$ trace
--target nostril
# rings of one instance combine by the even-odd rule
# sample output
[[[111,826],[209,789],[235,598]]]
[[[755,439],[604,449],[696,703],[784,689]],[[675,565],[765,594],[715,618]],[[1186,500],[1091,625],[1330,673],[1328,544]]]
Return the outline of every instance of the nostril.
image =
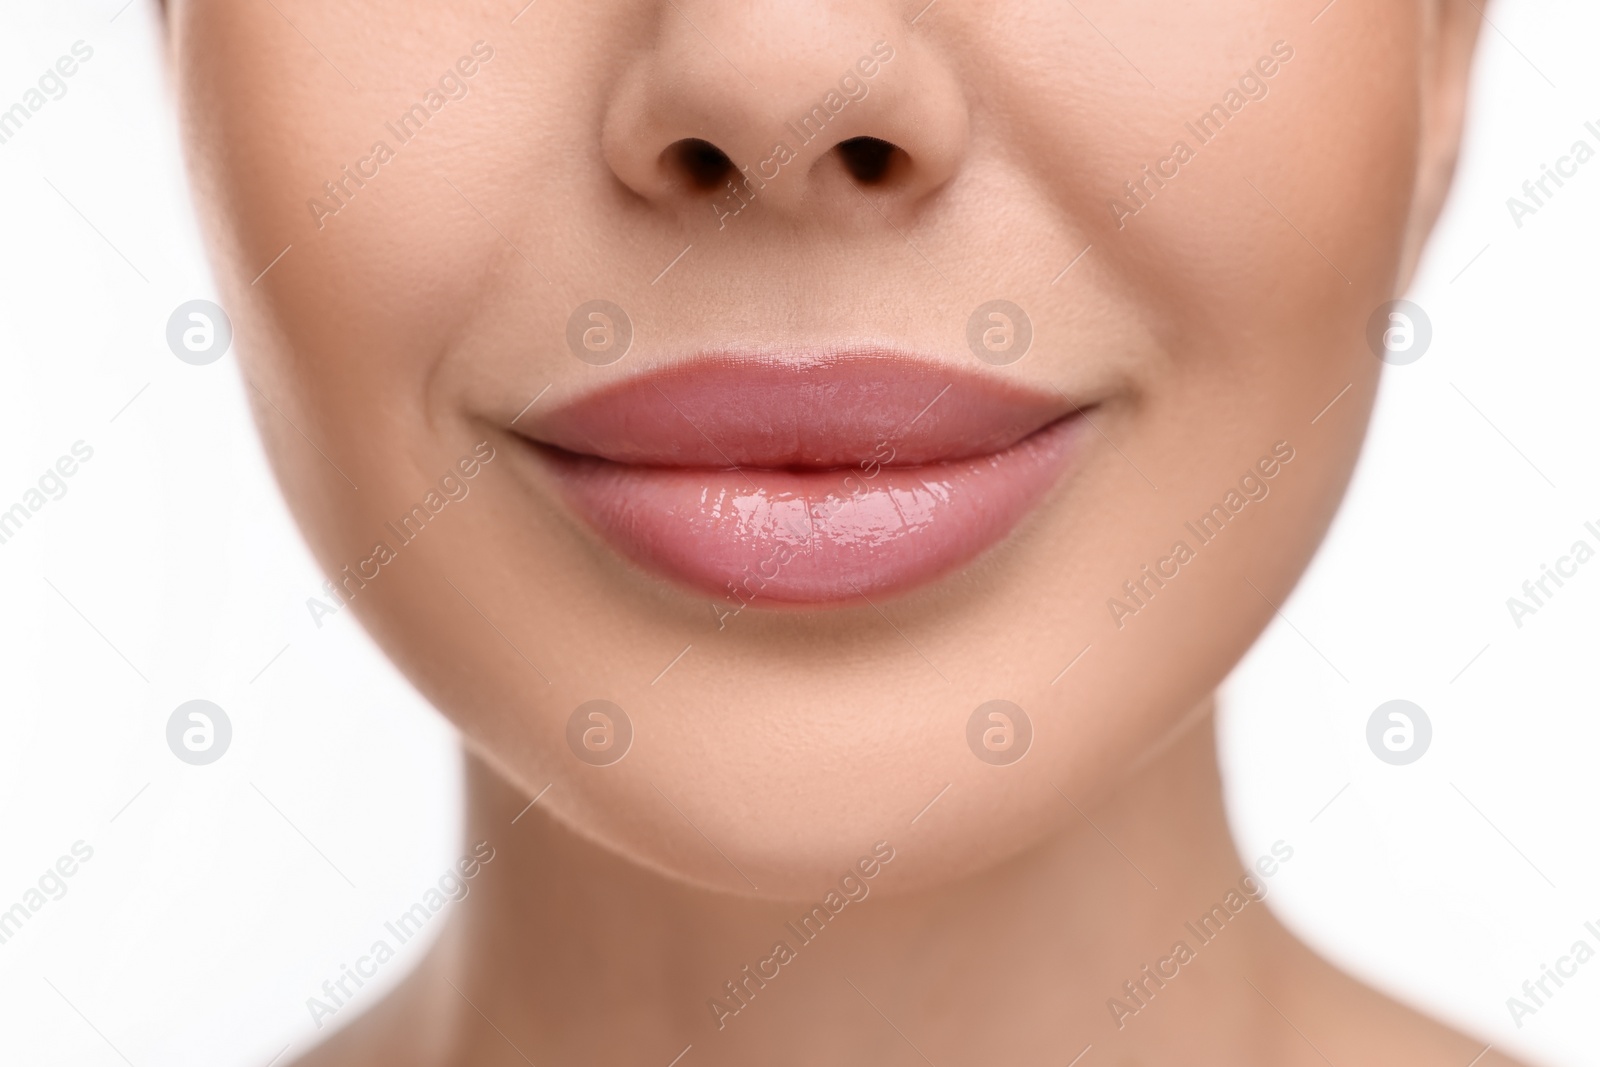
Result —
[[[728,179],[734,169],[731,159],[713,144],[699,138],[686,138],[669,145],[662,155],[663,163],[670,169],[683,176],[691,187],[703,191],[718,187]]]
[[[890,142],[870,136],[862,136],[840,142],[836,147],[845,166],[855,180],[864,184],[877,184],[885,179],[898,156],[904,156],[903,151]]]

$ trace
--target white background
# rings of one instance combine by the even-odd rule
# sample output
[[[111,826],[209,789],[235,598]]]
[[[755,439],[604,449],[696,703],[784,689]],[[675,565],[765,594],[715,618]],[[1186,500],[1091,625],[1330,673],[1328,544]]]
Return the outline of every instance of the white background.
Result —
[[[0,511],[81,439],[95,455],[0,553],[0,909],[7,908],[79,839],[95,854],[0,953],[0,1063],[255,1066],[312,1043],[305,1001],[455,858],[460,807],[454,736],[343,614],[313,629],[303,603],[322,583],[270,480],[250,423],[232,355],[204,368],[179,363],[165,347],[166,318],[180,302],[212,294],[184,187],[153,10],[143,0],[0,6],[0,107],[8,106],[80,38],[95,55],[0,153],[0,354]],[[1316,565],[1228,688],[1223,745],[1241,854],[1253,857],[1284,837],[1297,851],[1272,884],[1274,907],[1310,943],[1367,980],[1537,1064],[1600,1064],[1600,959],[1516,1029],[1504,1001],[1570,947],[1600,915],[1594,699],[1600,560],[1588,566],[1518,630],[1504,602],[1599,520],[1594,246],[1600,203],[1600,159],[1517,229],[1504,201],[1570,147],[1600,115],[1600,13],[1576,0],[1503,0],[1485,30],[1463,172],[1412,297],[1433,319],[1434,346],[1419,363],[1390,369],[1353,493]],[[226,708],[235,732],[227,758],[205,769],[181,765],[165,747],[164,724],[177,704],[202,696]],[[1365,746],[1367,716],[1392,697],[1418,702],[1435,727],[1429,754],[1406,768],[1381,764]],[[393,983],[421,949],[415,941],[380,979]],[[355,1011],[383,993],[370,983]]]

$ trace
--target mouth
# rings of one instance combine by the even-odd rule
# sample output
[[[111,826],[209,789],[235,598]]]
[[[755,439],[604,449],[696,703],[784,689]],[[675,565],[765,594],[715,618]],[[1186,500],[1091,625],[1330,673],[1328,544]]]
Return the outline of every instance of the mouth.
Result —
[[[777,607],[827,606],[905,592],[948,575],[1007,537],[1057,480],[1072,453],[1082,410],[1064,397],[1010,385],[959,367],[893,352],[856,350],[818,355],[715,355],[641,374],[529,420],[520,435],[555,479],[568,506],[617,552],[645,570],[732,604]]]

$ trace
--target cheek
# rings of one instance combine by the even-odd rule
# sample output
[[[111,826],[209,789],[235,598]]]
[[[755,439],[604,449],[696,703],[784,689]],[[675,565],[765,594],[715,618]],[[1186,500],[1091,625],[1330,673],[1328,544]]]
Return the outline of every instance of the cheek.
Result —
[[[504,30],[448,8],[429,9],[426,35],[369,1],[356,3],[339,13],[290,8],[309,38],[325,42],[326,61],[274,13],[197,0],[174,9],[174,23],[191,166],[200,200],[214,212],[208,234],[241,336],[240,354],[281,390],[272,398],[291,417],[301,413],[334,439],[366,437],[400,402],[402,418],[414,418],[422,387],[449,339],[474,312],[485,271],[534,271],[497,230],[515,233],[515,216],[492,177],[504,170],[510,141],[485,134],[495,126],[493,92],[452,99],[437,92],[439,80],[481,38]],[[471,89],[492,89],[508,61],[499,55],[472,78]],[[441,107],[425,107],[430,89]],[[419,103],[421,118],[405,121]]]
[[[1195,332],[1266,347],[1290,338],[1301,349],[1305,338],[1388,299],[1415,178],[1418,125],[1417,59],[1421,10],[1360,0],[1342,11],[1343,22],[1309,27],[1298,4],[1279,2],[1174,10],[1153,26],[1133,12],[1108,12],[1098,24],[1130,58],[1106,48],[1085,49],[1077,23],[1029,6],[1007,10],[995,32],[1014,40],[1003,77],[992,89],[1026,134],[1012,143],[1025,190],[1046,190],[1057,213],[1071,217],[1077,232],[1059,236],[1067,250],[1093,246],[1086,263],[1110,268],[1134,318],[1169,352],[1194,347]],[[1293,49],[1254,101],[1237,92],[1239,77],[1280,44]],[[1214,106],[1222,106],[1222,129],[1200,123]],[[1181,141],[1190,159],[1177,164],[1173,149]],[[1078,53],[1081,63],[1060,64],[1062,52]],[[1140,70],[1156,80],[1159,92],[1144,84]],[[1367,75],[1350,77],[1356,58]]]
[[[542,279],[532,263],[558,261],[519,217],[522,204],[549,201],[552,190],[508,193],[499,175],[526,177],[528,158],[550,153],[559,131],[506,119],[501,111],[510,95],[554,91],[513,81],[519,57],[502,41],[504,22],[436,6],[427,11],[427,34],[368,0],[333,13],[305,5],[288,13],[329,54],[327,63],[274,12],[197,0],[172,10],[187,149],[198,201],[209,212],[207,236],[264,437],[291,504],[325,567],[334,570],[369,551],[385,522],[404,512],[481,437],[441,442],[430,435],[442,397],[434,386],[455,340],[478,318],[495,318],[485,304],[496,285],[534,294],[532,300],[481,344],[523,354],[528,333],[558,334],[569,298]],[[429,112],[420,132],[404,120],[448,71],[483,38],[500,44],[493,59],[479,62],[467,96]],[[505,127],[527,128],[528,137],[494,136]],[[522,67],[561,77],[523,55]]]

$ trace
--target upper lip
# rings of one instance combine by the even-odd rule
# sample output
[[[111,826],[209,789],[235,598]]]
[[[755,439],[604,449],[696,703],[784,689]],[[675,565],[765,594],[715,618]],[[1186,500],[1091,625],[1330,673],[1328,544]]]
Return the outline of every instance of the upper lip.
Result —
[[[880,347],[815,352],[709,353],[692,360],[654,368],[582,396],[540,415],[519,432],[539,443],[569,452],[636,466],[816,470],[866,465],[916,466],[991,454],[1003,450],[1079,409],[1063,395],[1017,385],[947,362]]]

